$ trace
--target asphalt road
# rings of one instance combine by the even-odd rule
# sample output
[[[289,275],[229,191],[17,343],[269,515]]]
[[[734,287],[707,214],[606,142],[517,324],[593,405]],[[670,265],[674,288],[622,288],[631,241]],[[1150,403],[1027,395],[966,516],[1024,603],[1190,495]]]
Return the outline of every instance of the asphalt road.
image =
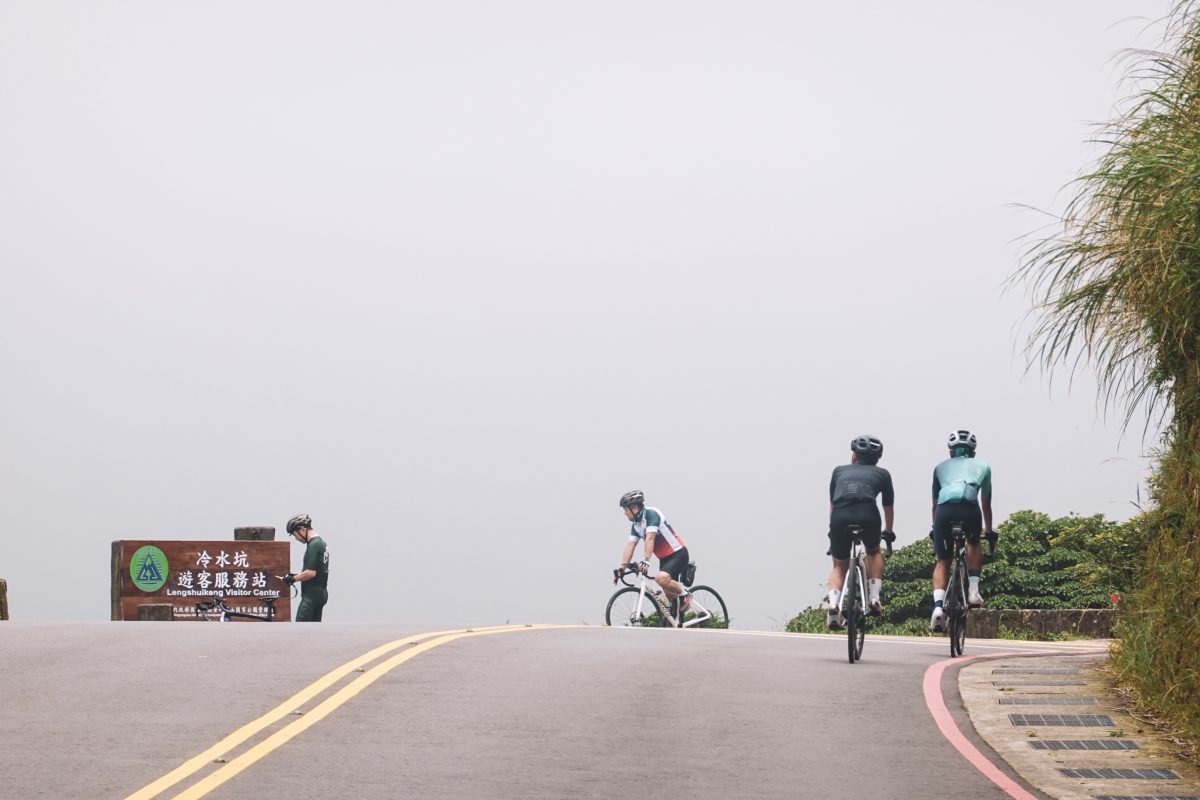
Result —
[[[221,798],[619,798],[644,795],[708,798],[826,798],[834,796],[897,800],[955,797],[999,800],[1007,796],[949,747],[926,706],[921,686],[927,667],[948,656],[945,640],[868,638],[862,662],[848,665],[844,637],[713,631],[631,630],[598,627],[520,628],[431,640],[428,630],[386,625],[75,623],[7,623],[0,626],[0,798],[116,798],[152,796],[140,791],[195,758],[191,771],[157,795]],[[418,634],[425,639],[396,646],[329,679],[308,698],[292,697],[331,671],[381,645]],[[947,706],[960,709],[952,669],[942,684]],[[241,728],[246,740],[223,749],[217,744]],[[275,718],[244,728],[275,709]],[[968,652],[990,648],[969,640]]]

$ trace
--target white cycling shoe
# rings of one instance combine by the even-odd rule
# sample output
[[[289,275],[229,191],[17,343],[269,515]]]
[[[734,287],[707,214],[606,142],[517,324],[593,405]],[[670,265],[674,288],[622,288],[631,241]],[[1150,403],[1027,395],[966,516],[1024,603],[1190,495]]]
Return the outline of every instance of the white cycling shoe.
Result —
[[[981,607],[984,603],[982,596],[978,588],[969,589],[967,601],[969,606],[974,607]]]
[[[940,607],[935,607],[931,617],[930,628],[932,632],[939,633],[944,631],[945,625],[945,611]]]
[[[831,630],[839,630],[843,627],[844,622],[838,610],[827,610],[827,627]]]

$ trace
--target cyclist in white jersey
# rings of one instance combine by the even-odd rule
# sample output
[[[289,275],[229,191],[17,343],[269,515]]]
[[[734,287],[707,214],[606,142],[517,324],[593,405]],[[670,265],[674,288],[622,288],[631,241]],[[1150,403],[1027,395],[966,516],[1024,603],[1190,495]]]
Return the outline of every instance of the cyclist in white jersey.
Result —
[[[643,557],[638,566],[640,572],[648,575],[651,556],[657,556],[659,560],[659,571],[655,576],[655,580],[674,607],[675,601],[682,596],[683,606],[680,613],[686,610],[690,602],[689,593],[680,580],[689,562],[688,550],[682,539],[667,521],[664,514],[657,508],[645,506],[643,492],[635,490],[625,493],[620,499],[620,506],[632,524],[629,539],[624,549],[618,573],[631,563],[639,541],[644,543]]]

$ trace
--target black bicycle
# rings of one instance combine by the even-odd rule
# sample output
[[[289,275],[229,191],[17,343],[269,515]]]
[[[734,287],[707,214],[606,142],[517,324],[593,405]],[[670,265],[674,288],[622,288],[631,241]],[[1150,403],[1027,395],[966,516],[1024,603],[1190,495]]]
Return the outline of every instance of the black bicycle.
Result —
[[[213,621],[227,622],[236,619],[270,622],[274,620],[277,614],[275,603],[277,598],[263,598],[259,600],[266,608],[266,614],[256,614],[241,610],[236,610],[230,607],[223,596],[215,595],[210,601],[197,601],[195,613],[198,619]]]
[[[868,615],[867,580],[865,572],[866,551],[861,539],[863,528],[858,525],[848,525],[847,529],[852,541],[849,567],[843,584],[842,601],[840,612],[844,620],[847,633],[848,659],[851,664],[861,659],[865,638],[865,631],[868,624]],[[892,550],[891,541],[885,540],[887,554],[891,556]]]
[[[964,529],[965,523],[961,521],[951,521],[951,533],[955,555],[952,565],[943,606],[946,615],[951,657],[963,654],[968,616],[971,607],[967,599],[968,571],[966,563],[966,549],[967,539]],[[996,539],[994,533],[986,537],[988,544],[987,555],[993,556]]]

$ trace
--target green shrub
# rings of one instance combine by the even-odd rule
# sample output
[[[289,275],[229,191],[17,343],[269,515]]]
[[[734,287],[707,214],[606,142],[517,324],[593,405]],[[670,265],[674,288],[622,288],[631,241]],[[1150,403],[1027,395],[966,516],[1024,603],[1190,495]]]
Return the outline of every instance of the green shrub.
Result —
[[[1113,594],[1124,595],[1134,586],[1136,567],[1148,533],[1140,519],[1123,524],[1105,520],[1102,515],[1083,517],[1074,515],[1055,519],[1038,512],[1026,510],[1016,512],[996,528],[1000,536],[994,558],[984,561],[982,585],[989,609],[1019,609],[1111,608]],[[871,631],[878,634],[929,635],[928,621],[932,611],[931,576],[935,561],[931,541],[927,537],[895,550],[886,563],[882,598],[885,608],[883,616],[872,621]],[[809,607],[788,622],[785,629],[794,632],[826,632],[825,611]]]

